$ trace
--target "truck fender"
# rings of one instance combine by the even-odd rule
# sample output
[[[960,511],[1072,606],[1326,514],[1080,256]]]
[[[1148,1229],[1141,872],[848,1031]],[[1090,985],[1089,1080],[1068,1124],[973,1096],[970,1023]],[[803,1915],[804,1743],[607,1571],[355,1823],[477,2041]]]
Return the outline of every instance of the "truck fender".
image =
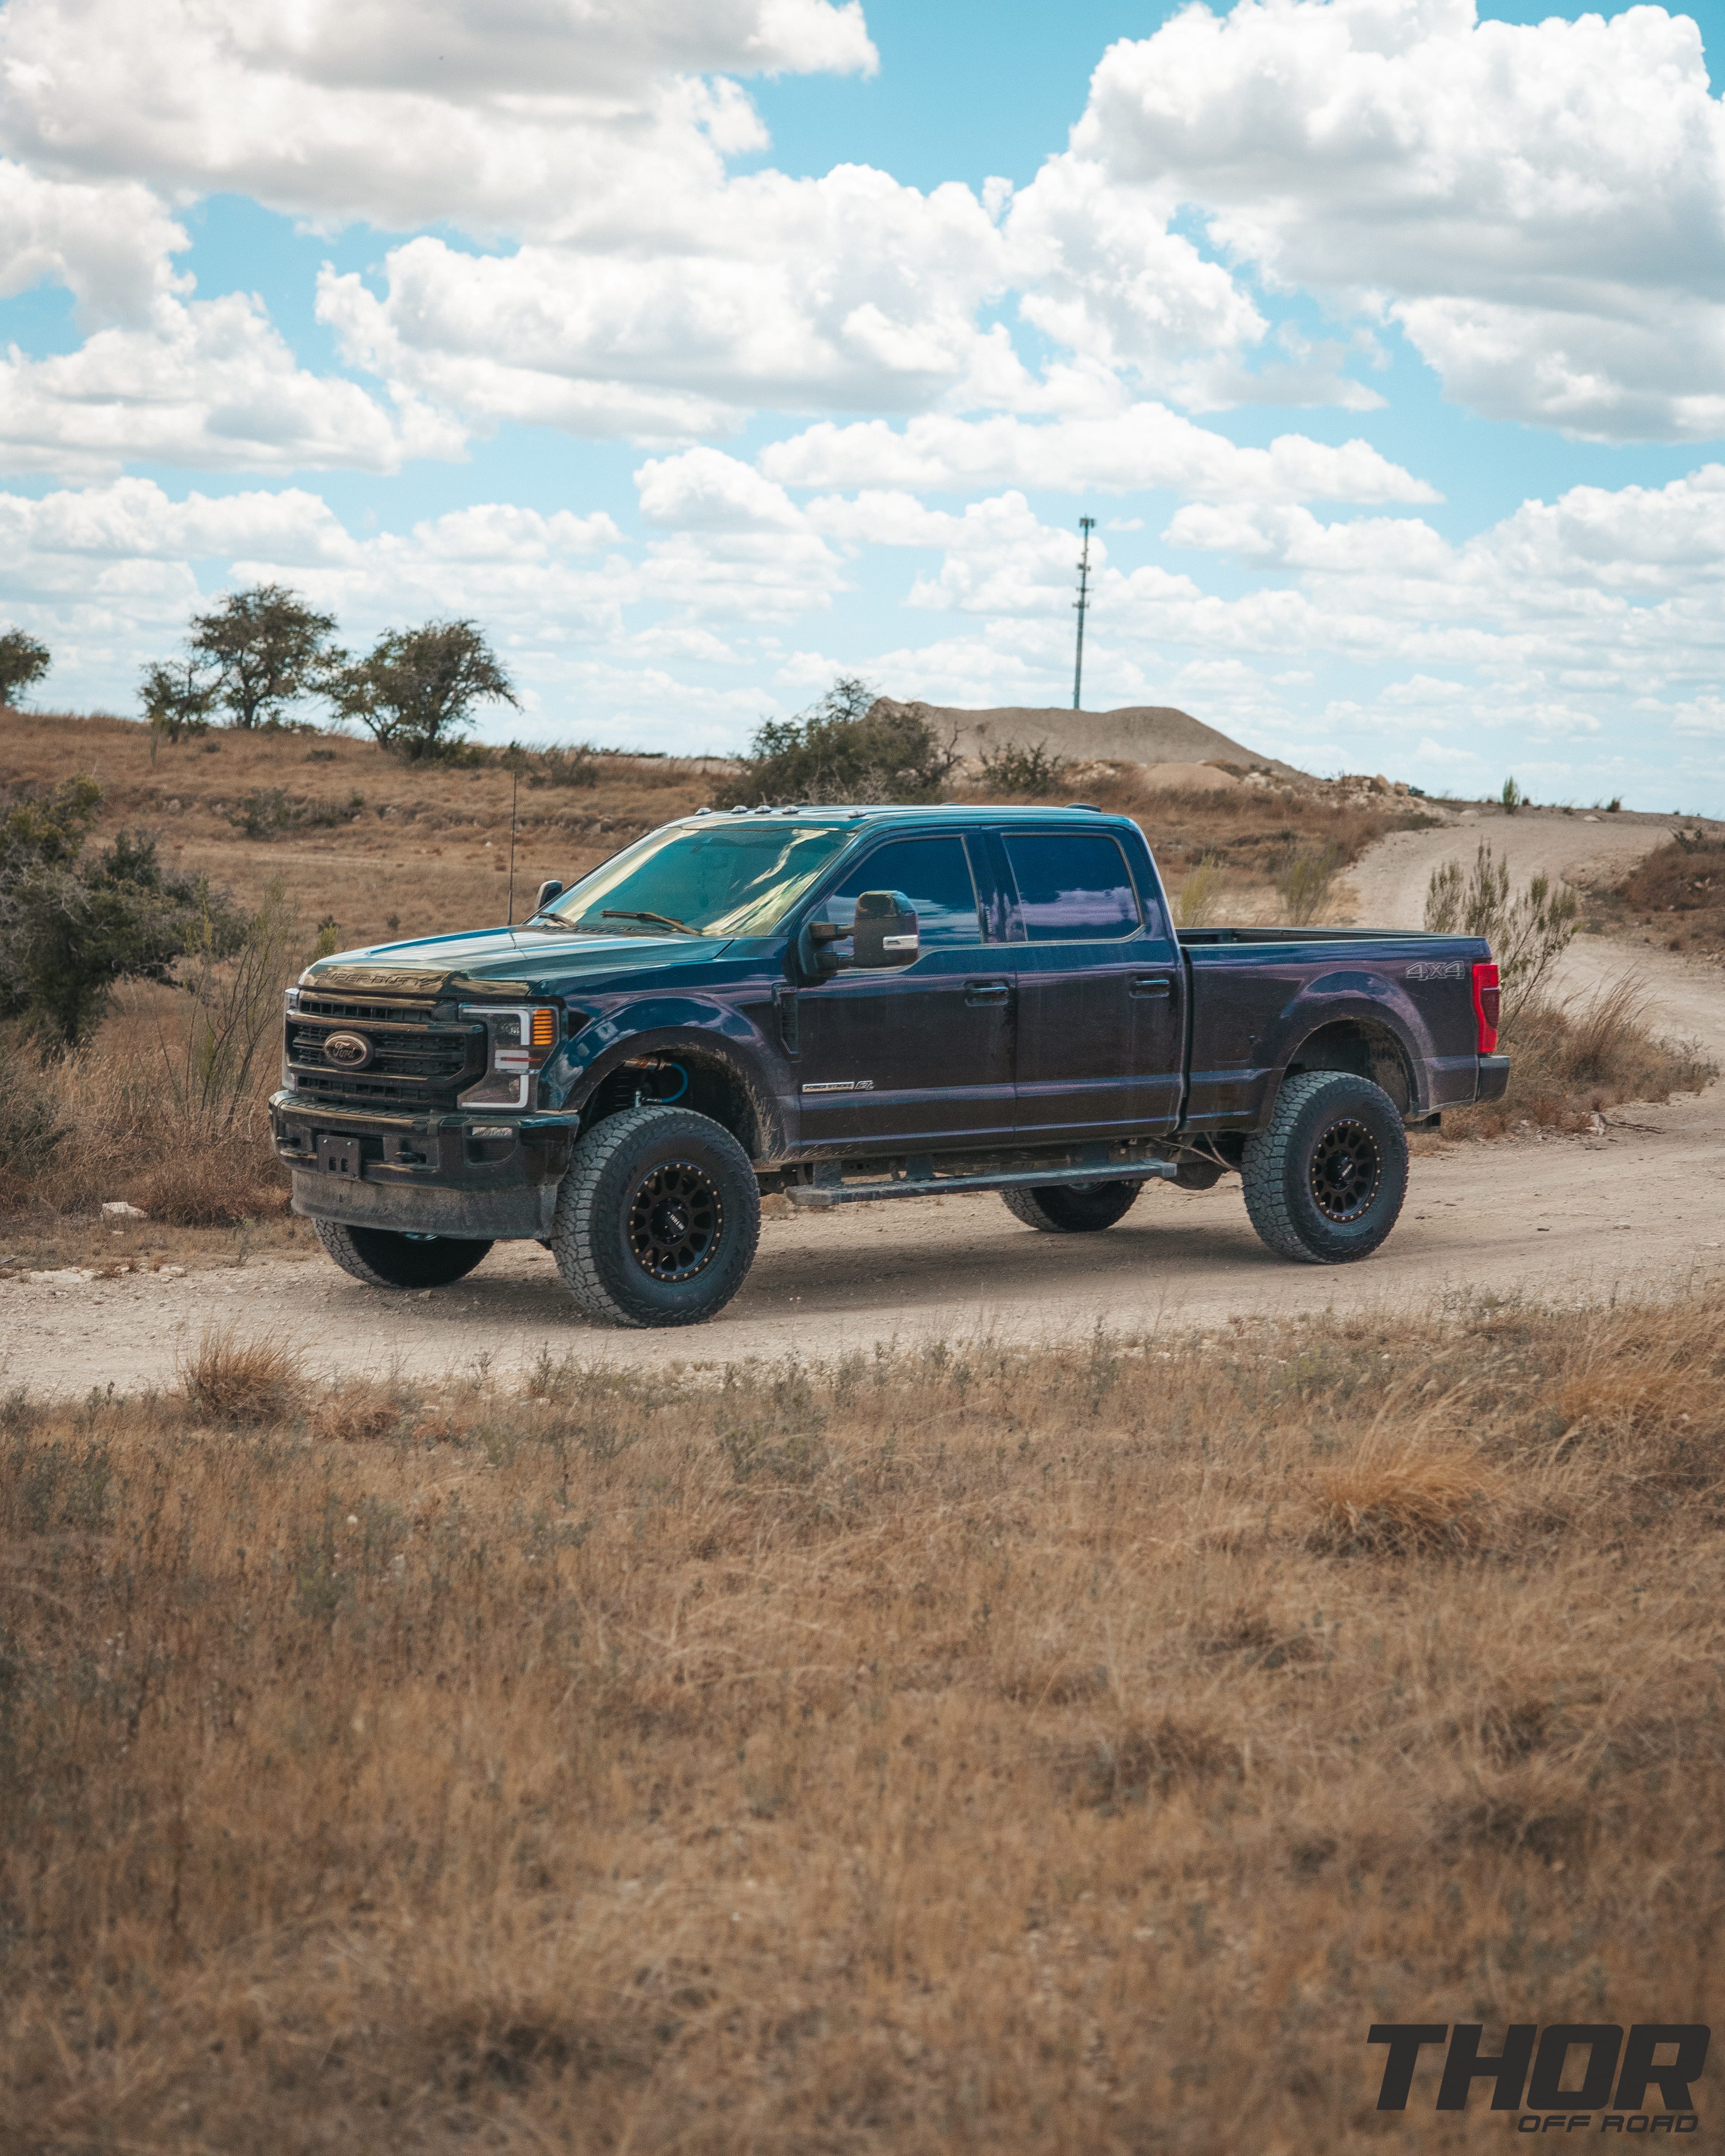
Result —
[[[634,1059],[654,1054],[691,1061],[729,1077],[746,1110],[744,1128],[732,1131],[755,1159],[777,1158],[784,1150],[784,1114],[773,1081],[773,1059],[766,1041],[738,1011],[700,998],[665,996],[631,1001],[625,1011],[602,1015],[564,1045],[546,1070],[545,1077],[561,1109],[579,1111],[588,1105],[613,1072]],[[727,1127],[737,1117],[721,1115]]]
[[[1369,970],[1340,968],[1306,983],[1279,1014],[1266,1060],[1283,1076],[1290,1067],[1355,1069],[1383,1082],[1394,1073],[1374,1068],[1386,1061],[1400,1064],[1402,1085],[1386,1084],[1404,1113],[1415,1116],[1428,1111],[1429,1074],[1435,1049],[1425,1019],[1402,984]],[[1362,1060],[1348,1052],[1357,1045]],[[1304,1060],[1306,1053],[1316,1051],[1313,1061]]]

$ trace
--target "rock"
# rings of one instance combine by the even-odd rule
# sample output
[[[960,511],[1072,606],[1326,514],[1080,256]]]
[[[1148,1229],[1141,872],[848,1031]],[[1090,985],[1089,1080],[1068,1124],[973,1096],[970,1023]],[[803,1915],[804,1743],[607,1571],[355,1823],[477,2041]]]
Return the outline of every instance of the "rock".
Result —
[[[103,1215],[110,1219],[145,1220],[149,1217],[146,1211],[127,1202],[116,1200],[103,1202],[100,1209]]]

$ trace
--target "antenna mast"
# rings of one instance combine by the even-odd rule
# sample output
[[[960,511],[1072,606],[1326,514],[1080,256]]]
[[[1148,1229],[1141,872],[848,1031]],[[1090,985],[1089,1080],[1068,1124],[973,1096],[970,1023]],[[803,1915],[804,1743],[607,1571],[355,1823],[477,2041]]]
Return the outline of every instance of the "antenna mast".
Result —
[[[1089,606],[1088,580],[1090,535],[1096,521],[1091,516],[1082,516],[1080,521],[1082,536],[1082,550],[1080,562],[1078,596],[1074,604],[1077,617],[1073,706],[1075,712],[1081,709],[1085,614]]]

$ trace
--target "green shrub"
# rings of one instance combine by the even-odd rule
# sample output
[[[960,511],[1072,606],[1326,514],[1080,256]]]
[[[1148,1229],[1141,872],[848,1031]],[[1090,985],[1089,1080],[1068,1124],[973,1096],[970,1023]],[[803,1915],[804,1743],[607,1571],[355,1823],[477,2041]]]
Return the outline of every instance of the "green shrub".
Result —
[[[910,708],[886,705],[861,678],[840,676],[817,702],[788,721],[764,721],[754,737],[750,756],[723,793],[724,806],[927,800],[935,799],[959,759],[951,741],[942,746],[932,726]]]

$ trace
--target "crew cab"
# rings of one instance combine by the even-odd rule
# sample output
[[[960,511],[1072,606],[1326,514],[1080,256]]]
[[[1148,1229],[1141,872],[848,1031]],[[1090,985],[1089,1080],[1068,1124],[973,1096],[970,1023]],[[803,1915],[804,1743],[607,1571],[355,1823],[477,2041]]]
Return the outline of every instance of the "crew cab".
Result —
[[[754,1259],[763,1192],[814,1210],[960,1190],[995,1190],[1027,1228],[1096,1233],[1118,1221],[1153,1180],[1199,1189],[1238,1173],[1252,1226],[1283,1257],[1325,1264],[1365,1258],[1390,1234],[1406,1191],[1407,1130],[1505,1091],[1508,1060],[1497,1052],[1498,970],[1478,937],[1310,928],[1176,928],[1152,851],[1133,821],[1083,808],[1002,809],[936,805],[700,811],[649,834],[567,887],[547,881],[525,922],[347,952],[314,963],[288,993],[281,1089],[271,1097],[274,1138],[302,1213],[337,1265],[375,1287],[428,1288],[461,1278],[501,1239],[544,1242],[581,1312],[600,1323],[660,1327],[711,1318],[736,1294]]]

